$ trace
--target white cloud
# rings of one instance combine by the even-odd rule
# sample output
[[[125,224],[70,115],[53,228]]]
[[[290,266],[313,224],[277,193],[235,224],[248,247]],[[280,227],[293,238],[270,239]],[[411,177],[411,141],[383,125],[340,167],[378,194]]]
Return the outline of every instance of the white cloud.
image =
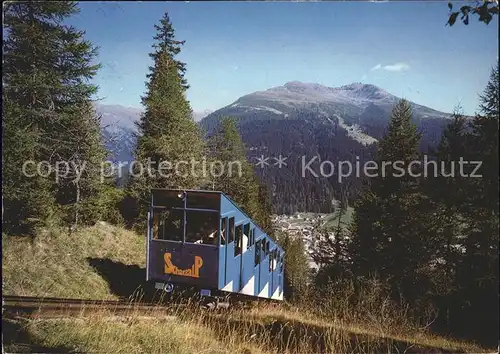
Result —
[[[395,64],[383,66],[384,70],[391,71],[402,71],[407,70],[411,67],[408,64],[404,63],[397,63]]]
[[[375,65],[377,66],[372,67],[371,71],[379,70],[382,69],[388,71],[394,72],[398,72],[406,70],[407,70],[411,67],[408,64],[401,62],[399,63],[397,63],[383,66],[380,64]]]

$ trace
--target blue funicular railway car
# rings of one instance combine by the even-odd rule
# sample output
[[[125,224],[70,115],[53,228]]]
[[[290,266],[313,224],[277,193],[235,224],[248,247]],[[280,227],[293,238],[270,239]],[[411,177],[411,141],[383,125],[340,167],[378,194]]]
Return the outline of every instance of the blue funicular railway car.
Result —
[[[157,288],[171,291],[176,286],[190,286],[200,290],[201,295],[240,294],[256,297],[279,300],[283,300],[284,264],[284,251],[224,193],[215,191],[152,189],[151,203],[148,215],[147,268],[147,280],[154,282]]]

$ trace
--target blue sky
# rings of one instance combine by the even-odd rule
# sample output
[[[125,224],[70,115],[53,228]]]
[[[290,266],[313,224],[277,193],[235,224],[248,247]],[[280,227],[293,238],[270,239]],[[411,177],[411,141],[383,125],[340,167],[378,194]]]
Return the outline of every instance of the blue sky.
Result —
[[[289,81],[313,82],[335,87],[354,82],[361,82],[374,84],[396,95],[436,109],[449,112],[460,102],[466,114],[474,114],[478,104],[477,96],[487,82],[490,70],[498,58],[497,18],[487,26],[474,19],[468,27],[459,22],[450,28],[446,26],[448,11],[446,2],[415,1],[378,3],[353,1],[347,2],[122,2],[107,3],[99,2],[80,3],[81,12],[69,22],[86,33],[86,38],[100,47],[98,60],[104,65],[95,80],[100,88],[99,96],[103,98],[103,103],[140,107],[140,96],[144,93],[146,76],[150,63],[149,54],[155,32],[153,27],[167,10],[179,40],[187,40],[179,58],[187,63],[187,78],[190,85],[188,96],[194,111],[215,110],[231,103],[241,96],[256,91],[282,85]]]

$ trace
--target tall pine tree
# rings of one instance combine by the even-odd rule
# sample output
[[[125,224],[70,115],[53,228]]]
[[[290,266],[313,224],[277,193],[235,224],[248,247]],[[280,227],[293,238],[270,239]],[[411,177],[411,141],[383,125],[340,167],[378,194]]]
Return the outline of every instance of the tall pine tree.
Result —
[[[312,275],[306,248],[302,238],[292,236],[285,232],[277,232],[276,239],[277,243],[282,247],[285,253],[284,266],[285,266],[284,271],[285,276],[284,283],[284,293],[287,300],[298,302],[302,300],[310,301],[310,297],[307,297],[307,290],[311,283],[311,275]]]
[[[198,188],[206,177],[202,167],[205,155],[205,147],[199,127],[192,119],[190,104],[185,97],[186,83],[183,77],[185,69],[185,64],[175,59],[183,42],[176,40],[168,15],[166,13],[156,28],[157,34],[154,38],[153,51],[149,56],[154,60],[148,75],[147,92],[142,98],[142,103],[145,109],[138,123],[139,136],[135,153],[136,167],[127,187],[130,203],[126,204],[126,209],[132,208],[133,212],[126,217],[138,223],[138,226],[144,225],[149,197],[151,188]]]
[[[467,221],[463,244],[465,252],[457,271],[457,286],[459,290],[459,300],[462,304],[459,315],[466,319],[459,322],[469,324],[462,330],[478,337],[489,337],[489,344],[493,344],[499,329],[498,310],[498,289],[499,273],[498,268],[499,212],[498,198],[499,186],[498,154],[499,124],[499,74],[498,65],[492,71],[489,82],[480,98],[480,111],[472,121],[470,127],[470,131],[467,135],[467,160],[472,161],[478,161],[482,163],[481,167],[475,174],[482,177],[469,177],[466,182],[465,197],[465,214]]]
[[[313,237],[314,247],[311,252],[312,258],[319,267],[317,282],[325,284],[330,280],[336,280],[339,278],[345,278],[349,273],[349,256],[348,252],[349,238],[349,224],[345,221],[345,216],[348,211],[347,197],[349,192],[348,187],[341,186],[340,189],[341,198],[335,204],[335,219],[332,226],[325,225],[322,219],[318,218],[313,232]]]
[[[208,147],[211,163],[221,165],[223,173],[217,173],[210,176],[209,187],[226,193],[236,202],[268,233],[272,234],[272,227],[270,219],[271,213],[271,207],[267,190],[260,182],[254,171],[254,166],[248,162],[245,148],[237,128],[236,121],[229,117],[225,117],[220,120],[219,129],[216,134],[212,135],[208,140]]]
[[[152,46],[156,50],[149,55],[156,62],[162,53],[168,53],[173,60],[180,76],[182,86],[186,91],[189,87],[186,78],[185,80],[186,65],[183,61],[175,60],[175,56],[180,53],[182,45],[184,45],[186,41],[179,41],[175,39],[175,32],[169,17],[168,13],[165,13],[163,18],[160,21],[160,25],[153,25],[157,33],[153,39],[157,41]]]
[[[433,212],[427,223],[436,236],[436,260],[439,260],[439,266],[435,267],[432,277],[433,289],[429,292],[432,297],[432,301],[439,310],[439,315],[436,321],[436,325],[450,329],[449,324],[452,323],[453,313],[457,308],[457,302],[455,297],[457,293],[456,274],[457,267],[460,262],[463,246],[463,237],[468,220],[464,214],[466,201],[467,179],[460,175],[458,162],[463,158],[467,158],[467,120],[461,112],[461,108],[457,106],[450,122],[443,132],[436,150],[430,149],[430,160],[437,164],[437,174],[424,179],[422,187],[424,192],[431,198],[432,204],[430,208]]]
[[[9,232],[28,232],[51,216],[58,216],[74,224],[81,218],[87,222],[93,222],[100,212],[95,212],[93,216],[81,214],[95,209],[100,203],[102,189],[98,182],[100,177],[100,162],[105,158],[105,151],[101,140],[99,120],[94,112],[91,101],[98,88],[89,83],[100,66],[93,63],[97,52],[95,47],[84,39],[84,32],[64,24],[64,20],[79,11],[75,2],[9,2],[4,8],[6,36],[4,40],[4,117],[2,123],[4,148],[2,160],[5,210],[4,225]],[[37,175],[35,165],[44,162],[44,176]],[[23,162],[32,161],[27,176],[22,170]],[[56,170],[63,175],[58,179],[54,178]]]
[[[421,136],[412,120],[412,110],[409,102],[401,99],[393,108],[388,127],[388,133],[380,141],[377,154],[378,176],[370,180],[355,208],[355,216],[352,229],[353,238],[350,251],[354,273],[361,276],[376,275],[390,284],[393,297],[406,296],[410,301],[418,298],[419,292],[426,280],[426,273],[430,267],[433,257],[435,240],[426,228],[428,201],[420,189],[420,179],[410,174],[420,172],[412,167],[411,162],[419,159],[418,148]],[[385,164],[385,176],[381,172]]]

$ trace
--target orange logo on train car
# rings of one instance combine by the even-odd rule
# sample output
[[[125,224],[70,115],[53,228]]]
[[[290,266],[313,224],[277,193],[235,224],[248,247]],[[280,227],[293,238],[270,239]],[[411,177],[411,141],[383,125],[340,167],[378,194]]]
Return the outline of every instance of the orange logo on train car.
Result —
[[[164,268],[165,274],[171,274],[175,275],[191,277],[195,278],[199,278],[199,271],[203,264],[203,259],[199,256],[195,256],[194,263],[192,267],[188,269],[180,269],[172,263],[172,253],[165,253],[164,256],[165,266]]]

